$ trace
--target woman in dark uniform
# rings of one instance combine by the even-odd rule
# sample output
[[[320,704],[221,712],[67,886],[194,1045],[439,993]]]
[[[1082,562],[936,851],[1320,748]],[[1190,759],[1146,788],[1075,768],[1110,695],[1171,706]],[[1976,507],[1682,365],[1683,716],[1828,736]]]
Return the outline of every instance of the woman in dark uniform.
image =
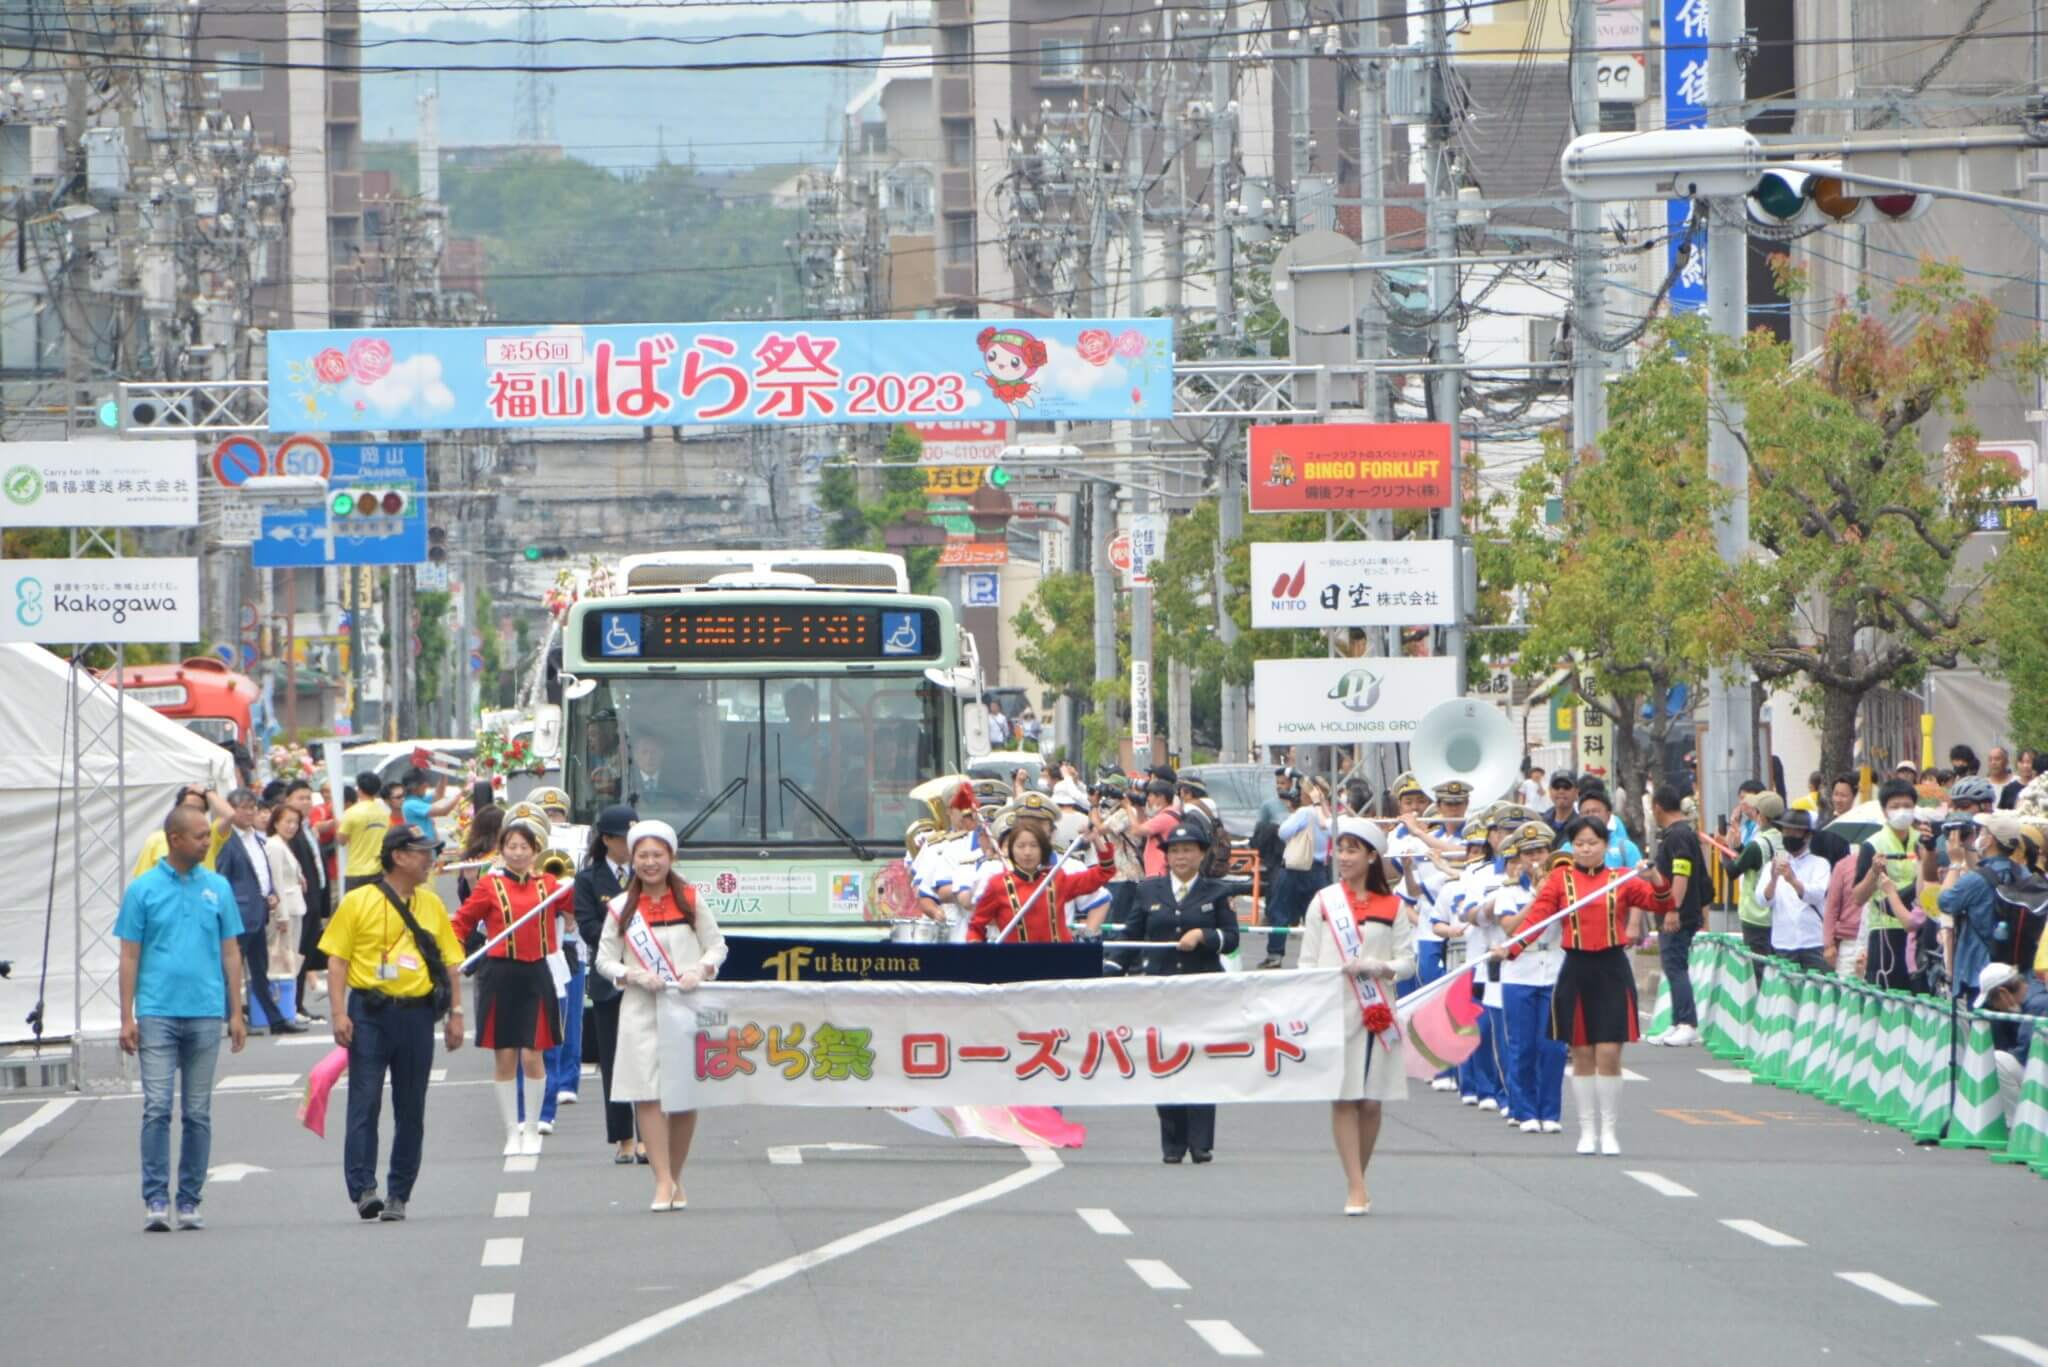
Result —
[[[595,823],[583,868],[577,873],[572,894],[576,923],[593,964],[611,899],[623,891],[632,874],[626,839],[638,816],[634,807],[618,805],[603,809]],[[629,1103],[611,1101],[612,1079],[617,1050],[621,988],[594,972],[586,977],[596,1048],[604,1093],[607,1139],[616,1145],[615,1164],[647,1163],[645,1147],[636,1144],[634,1107]]]
[[[1169,831],[1164,842],[1168,873],[1138,882],[1123,939],[1159,943],[1163,948],[1138,951],[1138,972],[1152,975],[1224,972],[1221,957],[1238,949],[1238,924],[1223,882],[1201,875],[1210,840],[1209,827],[1199,819],[1182,821]],[[1163,1161],[1178,1165],[1185,1154],[1201,1165],[1211,1160],[1215,1133],[1215,1106],[1207,1104],[1158,1105]]]
[[[1637,992],[1626,946],[1640,937],[1645,913],[1666,911],[1669,882],[1653,869],[1625,883],[1631,871],[1605,868],[1609,830],[1598,818],[1579,816],[1564,826],[1560,834],[1570,861],[1552,869],[1520,917],[1502,917],[1501,926],[1512,934],[1532,927],[1584,898],[1594,898],[1561,921],[1564,960],[1551,1002],[1550,1037],[1569,1046],[1572,1089],[1581,1127],[1578,1154],[1619,1154],[1616,1132],[1623,1044],[1639,1039]],[[1529,942],[1518,940],[1507,948],[1507,957],[1517,957]]]

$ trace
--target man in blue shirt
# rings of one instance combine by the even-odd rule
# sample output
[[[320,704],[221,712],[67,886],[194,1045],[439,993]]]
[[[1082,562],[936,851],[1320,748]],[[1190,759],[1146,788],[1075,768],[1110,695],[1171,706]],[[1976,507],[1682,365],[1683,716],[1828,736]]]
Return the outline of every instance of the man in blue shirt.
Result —
[[[210,1155],[210,1108],[225,1002],[232,1050],[240,1053],[247,1039],[241,1004],[240,911],[227,881],[201,864],[211,845],[211,823],[203,811],[180,806],[165,821],[167,853],[157,866],[129,883],[114,930],[120,942],[121,1048],[139,1056],[143,1096],[141,1135],[142,1184],[147,1232],[169,1230],[170,1112],[180,1073],[183,1081],[182,1136],[176,1205],[181,1228],[203,1228],[198,1209]]]
[[[428,842],[438,847],[441,843],[436,833],[435,818],[453,812],[460,802],[462,795],[459,791],[451,792],[446,776],[440,777],[432,799],[427,796],[428,788],[433,781],[425,770],[414,768],[405,773],[403,783],[402,818],[404,823],[420,830]]]
[[[1973,841],[1953,827],[1948,832],[1950,863],[1944,875],[1937,906],[1952,925],[1951,994],[1964,997],[1976,990],[1982,970],[1996,958],[2011,961],[2016,925],[2000,911],[1993,888],[2013,882],[2018,872],[2014,861],[2021,839],[2020,819],[2010,813],[1998,812],[1975,817],[1980,830]]]

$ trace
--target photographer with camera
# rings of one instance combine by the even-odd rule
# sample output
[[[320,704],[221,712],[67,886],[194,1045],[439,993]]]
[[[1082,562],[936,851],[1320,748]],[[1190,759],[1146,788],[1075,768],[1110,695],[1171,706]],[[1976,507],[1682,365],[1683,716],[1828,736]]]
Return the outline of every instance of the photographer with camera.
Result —
[[[1942,824],[1942,835],[1948,846],[1949,867],[1942,877],[1938,908],[1951,924],[1944,933],[1952,994],[1961,997],[1974,992],[1983,969],[1995,959],[2010,959],[2014,924],[2000,913],[1994,888],[2011,884],[2020,874],[2015,859],[2022,841],[2019,818],[1995,811],[1966,818],[1951,818]]]

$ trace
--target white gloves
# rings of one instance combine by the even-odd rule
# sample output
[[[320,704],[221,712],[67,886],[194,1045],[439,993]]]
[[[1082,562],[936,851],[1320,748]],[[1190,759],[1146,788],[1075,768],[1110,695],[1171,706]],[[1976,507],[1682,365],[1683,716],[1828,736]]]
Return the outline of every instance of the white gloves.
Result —
[[[1361,956],[1347,962],[1344,966],[1346,972],[1354,977],[1365,976],[1380,979],[1390,979],[1394,976],[1391,964],[1384,960],[1365,956]]]
[[[695,990],[701,985],[702,979],[698,971],[692,970],[680,974],[674,989],[681,992],[690,992]]]
[[[657,975],[643,968],[629,965],[625,970],[622,980],[625,984],[650,993],[657,993],[663,990],[664,984]]]

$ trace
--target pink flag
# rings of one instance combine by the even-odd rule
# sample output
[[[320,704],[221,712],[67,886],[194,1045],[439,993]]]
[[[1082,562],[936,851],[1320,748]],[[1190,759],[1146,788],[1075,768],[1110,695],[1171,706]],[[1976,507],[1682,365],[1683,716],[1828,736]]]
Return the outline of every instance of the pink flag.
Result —
[[[1473,994],[1472,973],[1460,973],[1455,983],[1418,1004],[1413,1011],[1400,1010],[1407,1037],[1406,1070],[1410,1077],[1424,1081],[1465,1061],[1478,1048],[1483,1007]]]
[[[1055,1107],[971,1106],[967,1107],[890,1108],[889,1113],[913,1128],[944,1137],[982,1139],[1024,1147],[1081,1148],[1085,1141],[1086,1127],[1066,1120]]]
[[[298,1113],[301,1123],[318,1136],[324,1137],[325,1118],[330,1094],[347,1067],[349,1057],[347,1049],[337,1046],[319,1061],[309,1072]]]

